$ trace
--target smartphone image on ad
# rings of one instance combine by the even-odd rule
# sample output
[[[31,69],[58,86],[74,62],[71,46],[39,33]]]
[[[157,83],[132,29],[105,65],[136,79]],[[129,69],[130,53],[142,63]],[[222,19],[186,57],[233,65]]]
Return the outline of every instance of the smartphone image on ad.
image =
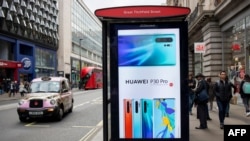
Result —
[[[151,109],[153,109],[152,105],[153,107],[153,100],[149,99],[141,99],[142,111],[142,138],[153,138],[153,110]]]
[[[141,103],[140,99],[132,99],[132,122],[133,138],[142,138],[142,120],[141,107]]]
[[[132,100],[130,99],[124,99],[124,123],[125,131],[124,129],[125,133],[125,138],[132,138]]]
[[[153,123],[153,137],[156,138],[175,138],[175,99],[173,98],[160,98],[158,99],[154,99],[153,108],[153,112],[154,118]]]
[[[175,34],[153,34],[151,35],[119,35],[118,38],[118,60],[119,66],[171,66],[176,65],[176,43]]]

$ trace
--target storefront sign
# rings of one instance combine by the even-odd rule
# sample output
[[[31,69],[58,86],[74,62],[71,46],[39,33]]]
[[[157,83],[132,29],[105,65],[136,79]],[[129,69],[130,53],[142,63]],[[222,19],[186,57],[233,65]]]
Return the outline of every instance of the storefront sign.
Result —
[[[21,62],[11,61],[4,60],[0,60],[0,68],[22,68],[22,63]]]
[[[232,45],[232,50],[235,51],[240,51],[241,50],[241,46],[239,42],[233,42]]]
[[[26,57],[21,60],[21,61],[23,64],[23,68],[26,70],[30,69],[30,68],[32,65],[32,63],[30,59]]]
[[[60,76],[64,76],[64,71],[57,71],[57,75]]]
[[[196,42],[198,43],[194,43],[194,52],[197,53],[205,53],[206,49],[205,44],[204,42]]]
[[[8,64],[4,62],[0,62],[0,66],[7,66]]]

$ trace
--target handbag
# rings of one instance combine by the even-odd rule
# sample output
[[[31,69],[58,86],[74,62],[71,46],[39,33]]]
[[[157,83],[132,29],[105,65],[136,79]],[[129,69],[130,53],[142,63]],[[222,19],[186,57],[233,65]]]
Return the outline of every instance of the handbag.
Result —
[[[204,86],[205,86],[205,90],[204,88],[198,95],[198,101],[201,102],[207,102],[209,98],[209,96],[207,92],[207,87],[204,81],[202,81]]]

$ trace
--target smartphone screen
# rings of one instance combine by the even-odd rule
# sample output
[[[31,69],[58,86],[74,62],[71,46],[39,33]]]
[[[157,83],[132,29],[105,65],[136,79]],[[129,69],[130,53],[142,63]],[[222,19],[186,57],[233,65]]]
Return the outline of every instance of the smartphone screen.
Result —
[[[132,138],[132,100],[130,99],[124,99],[124,116],[125,114],[124,119],[124,123],[125,131],[124,129],[125,133],[125,138]]]
[[[153,114],[152,107],[153,109],[152,105],[153,103],[152,101],[154,100],[148,99],[143,99],[141,100],[142,108],[142,137],[145,138],[152,138],[153,136]]]
[[[175,138],[175,99],[173,98],[156,98],[154,99],[153,108],[153,112],[154,118],[153,123],[153,137],[156,138]]]
[[[132,118],[133,138],[142,138],[142,122],[141,107],[141,103],[140,99],[132,99]]]
[[[151,35],[126,35],[118,36],[118,43],[119,51],[118,49],[119,59],[119,66],[169,66],[176,65],[176,42],[175,35],[173,34],[153,34]]]

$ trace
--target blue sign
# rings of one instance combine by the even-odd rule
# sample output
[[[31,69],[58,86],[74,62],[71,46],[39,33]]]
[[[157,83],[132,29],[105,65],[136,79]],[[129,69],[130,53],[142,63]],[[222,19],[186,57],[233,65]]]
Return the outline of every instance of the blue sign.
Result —
[[[28,58],[26,57],[21,60],[21,61],[23,65],[23,69],[28,70],[31,68],[32,64],[32,61]]]

